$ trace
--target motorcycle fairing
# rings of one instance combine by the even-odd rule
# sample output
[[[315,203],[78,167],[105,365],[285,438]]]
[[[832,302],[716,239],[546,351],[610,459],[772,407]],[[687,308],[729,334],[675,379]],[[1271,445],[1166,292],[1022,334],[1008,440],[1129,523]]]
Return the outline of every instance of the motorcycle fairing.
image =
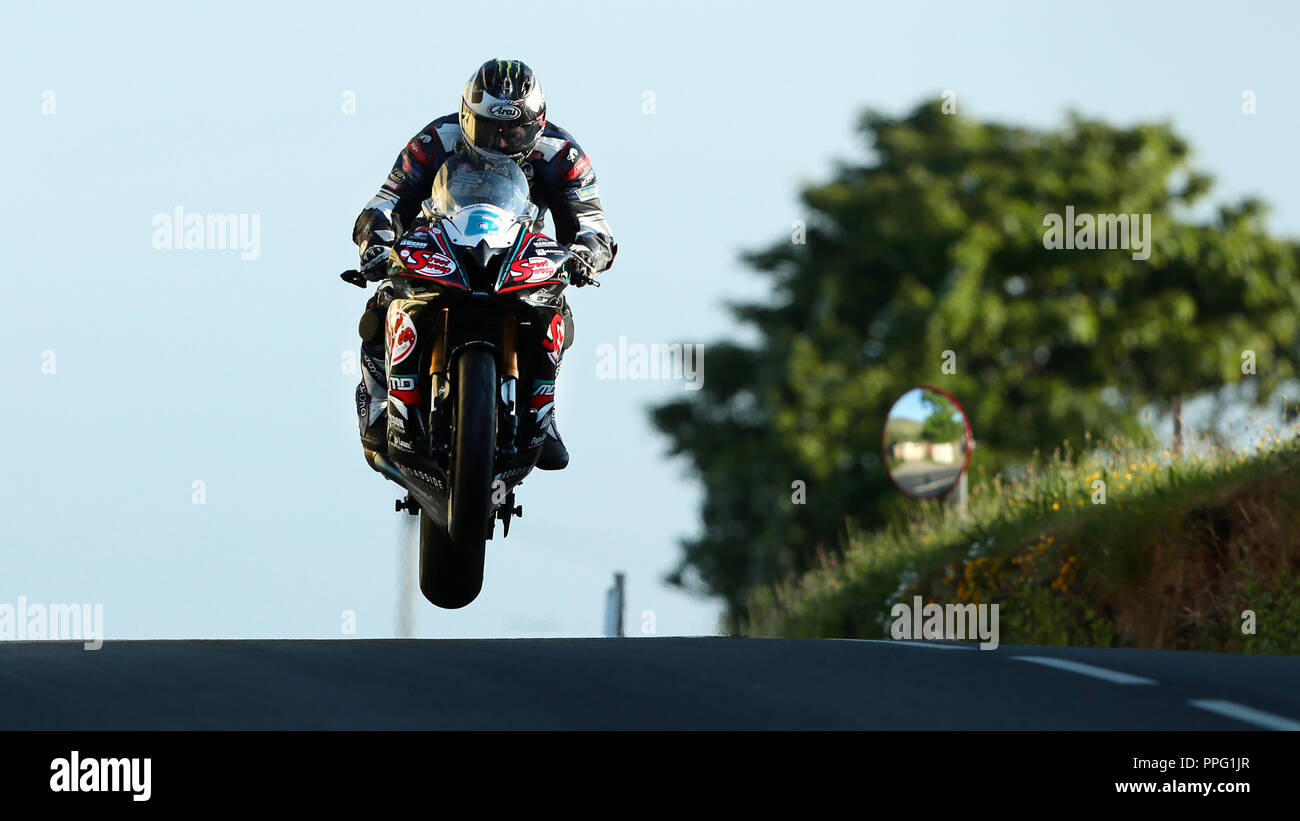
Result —
[[[449,218],[442,220],[441,225],[445,226],[447,240],[454,245],[470,248],[477,246],[481,242],[485,242],[489,248],[503,250],[509,248],[523,228],[518,216],[492,204],[483,203],[464,208]]]
[[[447,244],[439,226],[429,226],[415,229],[403,236],[394,249],[394,254],[402,269],[402,275],[431,280],[464,290],[471,290],[467,278]]]
[[[563,281],[562,265],[569,253],[564,247],[554,240],[540,233],[528,232],[502,267],[495,289],[498,294],[529,288],[534,288]]]

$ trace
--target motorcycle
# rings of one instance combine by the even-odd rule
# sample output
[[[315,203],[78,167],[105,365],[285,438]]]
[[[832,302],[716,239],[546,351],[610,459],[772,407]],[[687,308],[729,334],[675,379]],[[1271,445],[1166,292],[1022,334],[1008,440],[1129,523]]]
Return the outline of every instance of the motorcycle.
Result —
[[[486,545],[500,520],[503,537],[508,536],[512,517],[523,516],[514,491],[536,466],[551,420],[555,374],[564,345],[563,290],[569,285],[597,284],[561,244],[540,232],[539,208],[530,201],[528,181],[516,163],[461,152],[441,166],[415,224],[394,245],[389,255],[387,277],[392,296],[382,322],[368,311],[360,329],[363,340],[375,342],[383,334],[388,395],[388,454],[365,450],[369,466],[407,491],[395,508],[419,517],[419,581],[422,594],[432,603],[448,610],[469,605],[481,592]],[[364,289],[368,280],[353,269],[340,277]]]

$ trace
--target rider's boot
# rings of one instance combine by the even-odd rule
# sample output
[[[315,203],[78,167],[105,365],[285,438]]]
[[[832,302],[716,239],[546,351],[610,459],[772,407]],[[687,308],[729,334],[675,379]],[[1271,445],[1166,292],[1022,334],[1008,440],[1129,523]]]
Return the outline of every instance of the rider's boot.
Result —
[[[537,463],[537,467],[542,470],[560,470],[565,468],[569,461],[569,454],[561,438],[555,423],[554,404],[552,400],[544,418],[539,418],[539,422],[545,434],[542,450]]]
[[[562,355],[572,345],[573,323],[571,312],[566,304],[561,314],[561,320],[551,324],[544,346],[555,368],[551,380],[536,380],[534,388],[534,402],[537,409],[539,427],[545,437],[536,467],[542,470],[562,470],[569,464],[569,454],[556,427],[554,396]]]
[[[356,389],[356,403],[361,441],[364,449],[382,454],[387,454],[387,387],[383,352],[370,349],[364,343],[360,350],[362,377]]]

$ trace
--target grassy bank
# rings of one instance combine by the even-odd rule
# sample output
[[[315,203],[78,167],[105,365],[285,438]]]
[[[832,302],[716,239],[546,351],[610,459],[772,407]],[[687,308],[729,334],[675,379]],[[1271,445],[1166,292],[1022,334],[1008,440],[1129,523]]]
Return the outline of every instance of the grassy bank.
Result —
[[[1300,438],[1268,428],[1248,452],[1204,445],[1180,460],[1115,440],[1089,444],[1086,457],[1075,459],[1066,448],[1030,467],[1014,482],[974,480],[966,517],[940,504],[916,503],[909,519],[872,534],[851,534],[843,555],[798,578],[758,592],[750,599],[745,635],[888,638],[890,607],[920,594],[926,602],[999,603],[1002,644],[1060,644],[1300,654]],[[1255,612],[1254,634],[1243,634],[1243,611]]]

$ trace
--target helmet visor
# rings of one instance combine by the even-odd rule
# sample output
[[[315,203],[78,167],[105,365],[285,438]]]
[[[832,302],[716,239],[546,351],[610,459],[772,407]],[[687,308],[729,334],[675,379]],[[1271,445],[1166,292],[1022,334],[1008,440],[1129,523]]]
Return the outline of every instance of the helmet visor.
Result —
[[[516,121],[498,120],[486,117],[470,112],[469,116],[462,118],[462,130],[464,138],[477,149],[486,153],[496,153],[512,157],[518,157],[532,150],[540,136],[543,126],[540,121]]]

